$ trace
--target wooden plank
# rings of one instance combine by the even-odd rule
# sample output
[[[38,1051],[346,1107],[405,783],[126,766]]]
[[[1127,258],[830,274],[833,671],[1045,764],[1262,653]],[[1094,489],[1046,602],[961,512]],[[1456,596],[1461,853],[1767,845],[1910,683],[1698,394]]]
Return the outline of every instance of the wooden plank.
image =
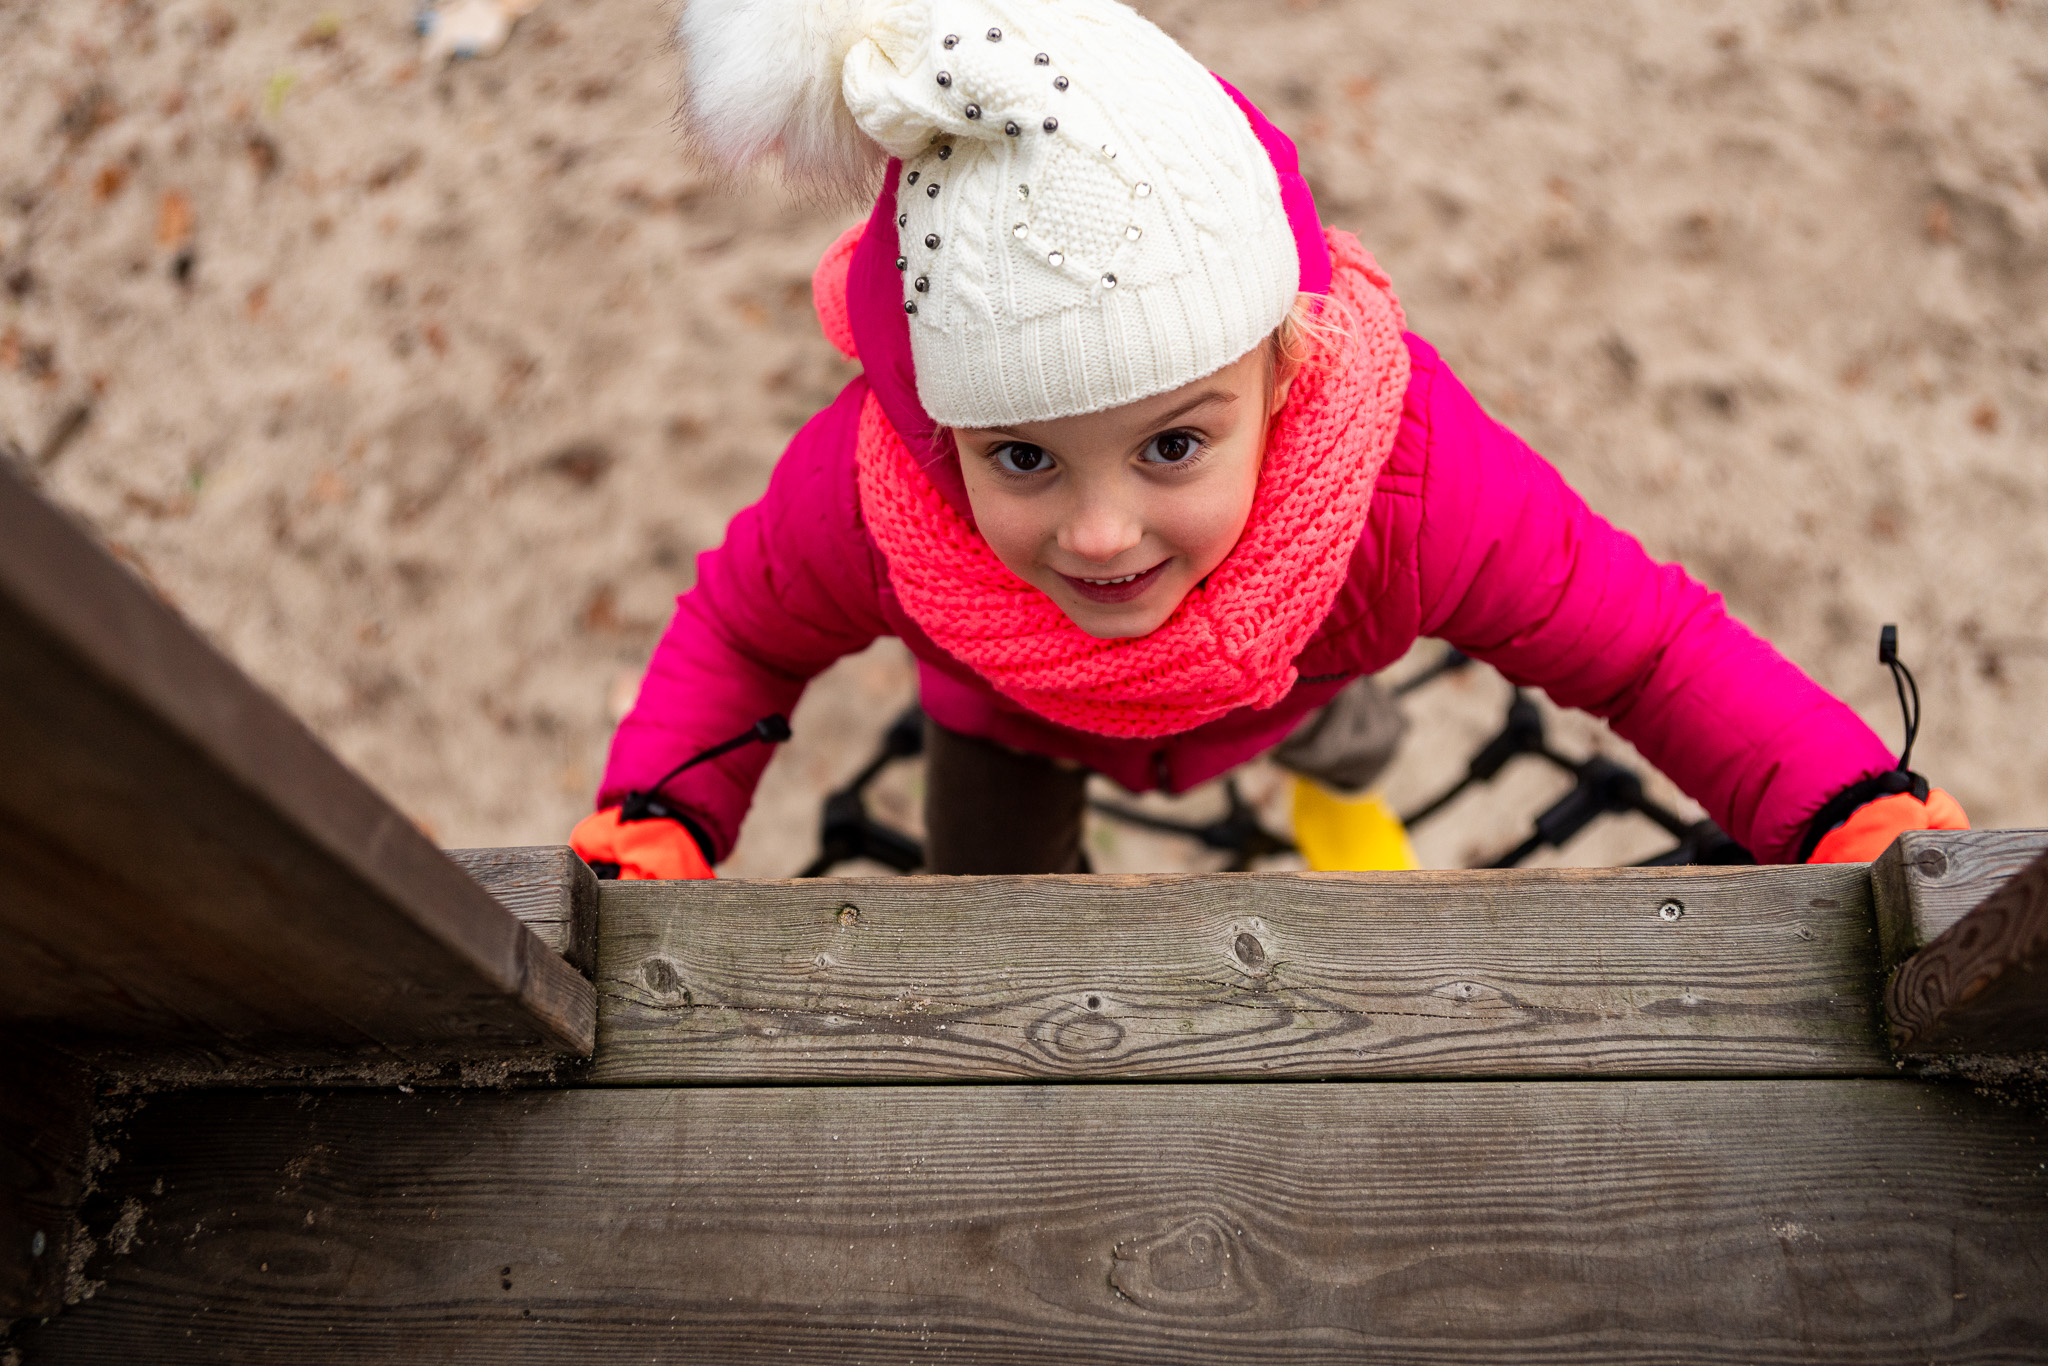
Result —
[[[85,1188],[94,1081],[89,1069],[75,1060],[16,1037],[0,1050],[0,1331],[17,1318],[56,1313],[63,1305],[76,1208]]]
[[[30,1024],[115,1053],[161,1045],[218,1049],[225,1058],[408,1058],[589,1051],[595,1019],[592,987],[445,857],[405,818],[68,520],[0,471],[0,754],[0,1019]]]
[[[1907,961],[1890,981],[1885,995],[1893,1044],[1902,1053],[2022,1054],[2048,1053],[2048,854],[2043,854]]]
[[[738,1080],[1345,1076],[1886,1075],[1865,869],[1821,868],[911,879],[603,884],[599,1047],[591,1078],[606,1083]],[[1683,905],[1675,922],[1659,915],[1667,900]]]
[[[497,1093],[184,1094],[157,1099],[128,1125],[89,1222],[96,1233],[131,1209],[129,1253],[91,1261],[97,1296],[17,1341],[24,1366],[96,1362],[805,1362],[1663,1362],[2004,1363],[2048,1360],[2048,1143],[2037,1123],[1964,1092],[1905,1081],[606,1089]]]
[[[1883,971],[1888,972],[1942,934],[2048,849],[2048,830],[2037,830],[1917,831],[1901,835],[1871,867],[1879,929]]]
[[[551,948],[587,978],[594,972],[599,888],[595,875],[570,847],[564,845],[461,849],[447,850],[448,857]]]

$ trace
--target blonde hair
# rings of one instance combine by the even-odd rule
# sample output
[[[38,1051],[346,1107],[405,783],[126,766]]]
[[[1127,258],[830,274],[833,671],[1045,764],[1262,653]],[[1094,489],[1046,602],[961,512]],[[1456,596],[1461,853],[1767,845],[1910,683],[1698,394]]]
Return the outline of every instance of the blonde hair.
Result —
[[[1341,308],[1330,295],[1300,292],[1286,316],[1268,339],[1272,387],[1276,389],[1290,382],[1309,361],[1321,351],[1339,346],[1349,337],[1348,311]]]

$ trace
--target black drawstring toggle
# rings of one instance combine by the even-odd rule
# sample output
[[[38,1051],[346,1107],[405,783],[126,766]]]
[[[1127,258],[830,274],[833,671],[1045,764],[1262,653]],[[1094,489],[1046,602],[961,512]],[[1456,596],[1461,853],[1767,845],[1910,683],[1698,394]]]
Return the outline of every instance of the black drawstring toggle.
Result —
[[[1859,781],[1838,793],[1820,808],[1810,823],[1794,860],[1804,864],[1825,835],[1844,824],[1862,805],[1882,797],[1908,792],[1924,804],[1931,792],[1927,778],[1910,770],[1910,759],[1920,725],[1920,701],[1917,685],[1909,669],[1897,658],[1897,625],[1887,624],[1881,628],[1878,659],[1892,671],[1904,719],[1904,744],[1896,768]]]
[[[1904,746],[1897,763],[1898,771],[1911,775],[1910,760],[1920,724],[1921,707],[1917,684],[1909,670],[1897,655],[1898,632],[1895,624],[1885,624],[1881,630],[1878,657],[1880,663],[1889,667],[1892,672],[1904,719]],[[1916,795],[1925,800],[1925,779],[1920,779]]]
[[[788,720],[780,714],[773,714],[757,721],[746,732],[711,747],[681,762],[646,790],[630,790],[622,802],[619,819],[623,823],[662,818],[688,822],[661,799],[660,790],[668,782],[690,768],[752,743],[782,743],[792,738]]]

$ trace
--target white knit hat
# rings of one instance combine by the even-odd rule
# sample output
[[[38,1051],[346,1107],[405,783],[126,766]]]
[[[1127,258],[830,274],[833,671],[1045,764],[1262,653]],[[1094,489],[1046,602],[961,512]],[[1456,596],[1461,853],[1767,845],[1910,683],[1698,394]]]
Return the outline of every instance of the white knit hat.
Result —
[[[1214,372],[1247,353],[1283,321],[1296,295],[1300,267],[1276,172],[1243,113],[1212,75],[1153,24],[1114,0],[688,0],[680,27],[688,55],[684,117],[708,153],[736,169],[779,150],[793,176],[817,185],[867,184],[883,152],[896,159],[899,262],[921,403],[939,424],[978,428],[1089,413],[1163,393]]]

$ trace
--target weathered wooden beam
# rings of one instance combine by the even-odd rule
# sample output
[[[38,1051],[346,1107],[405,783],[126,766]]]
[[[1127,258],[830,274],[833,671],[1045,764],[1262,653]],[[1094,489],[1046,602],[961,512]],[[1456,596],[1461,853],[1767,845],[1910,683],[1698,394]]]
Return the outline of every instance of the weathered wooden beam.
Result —
[[[340,1061],[588,1053],[595,1023],[592,986],[477,886],[396,810],[67,519],[0,469],[0,1017],[79,1047],[132,1056],[158,1047],[208,1050],[226,1059]]]
[[[434,1361],[898,1362],[1764,1362],[1903,1363],[2048,1361],[2048,1143],[2036,1123],[1971,1094],[1900,1081],[605,1089],[499,1093],[184,1094],[156,1099],[125,1126],[88,1222],[103,1249],[85,1268],[96,1296],[17,1339],[23,1366],[109,1362]],[[115,1256],[105,1230],[127,1217],[127,1253]]]
[[[17,1318],[55,1313],[62,1307],[77,1207],[87,1179],[94,1080],[89,1069],[77,1061],[15,1037],[0,1047],[0,1331]]]
[[[1901,835],[1871,866],[1884,972],[1888,973],[1917,951],[1933,941],[2048,849],[2048,830],[2037,830],[1917,831]]]
[[[599,886],[593,871],[567,846],[527,846],[447,850],[448,857],[551,948],[587,978],[594,972],[598,916]]]
[[[1538,871],[1408,874],[1227,874],[1183,877],[987,878],[603,884],[599,1046],[590,1079],[603,1083],[1010,1078],[1886,1075],[1865,869],[1823,866],[1767,869]]]
[[[1887,986],[1886,999],[1893,1044],[1902,1054],[2048,1054],[2048,854],[2041,855],[1902,964]]]

